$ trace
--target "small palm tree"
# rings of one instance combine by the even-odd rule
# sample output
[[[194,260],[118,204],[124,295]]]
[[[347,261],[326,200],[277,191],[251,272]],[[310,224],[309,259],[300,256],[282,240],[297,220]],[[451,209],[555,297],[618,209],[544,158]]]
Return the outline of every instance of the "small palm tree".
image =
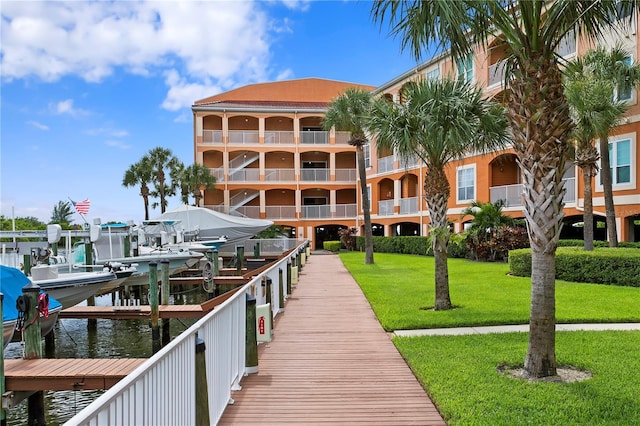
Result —
[[[424,185],[424,194],[430,216],[436,275],[435,290],[435,310],[452,309],[448,281],[447,248],[449,237],[449,228],[446,213],[451,188],[444,170],[449,163],[475,151],[480,152],[502,148],[508,141],[506,131],[507,123],[504,109],[499,105],[483,99],[481,89],[463,81],[446,79],[442,80],[424,80],[405,86],[405,100],[403,104],[395,104],[384,98],[376,100],[367,126],[375,137],[377,150],[394,150],[400,158],[406,161],[417,156],[423,161],[427,168]]]
[[[173,154],[171,150],[165,148],[157,147],[149,151],[146,157],[145,163],[151,165],[152,175],[152,181],[155,187],[154,191],[150,192],[152,196],[159,198],[159,202],[152,205],[155,207],[160,206],[161,213],[165,213],[168,202],[167,197],[175,194],[175,188],[170,184],[166,182],[166,168],[170,171],[179,166],[180,162]]]
[[[473,201],[470,206],[466,207],[461,214],[461,218],[465,216],[473,216],[470,228],[467,231],[467,238],[471,239],[467,244],[474,252],[476,259],[486,258],[490,260],[495,260],[502,254],[496,244],[501,232],[505,227],[514,225],[515,220],[511,217],[504,214],[502,210],[505,205],[505,200],[501,199],[493,203],[489,202],[485,203],[477,201]]]
[[[372,101],[371,94],[365,90],[354,88],[347,88],[344,93],[331,102],[325,115],[323,123],[325,129],[329,130],[334,127],[339,131],[350,131],[351,137],[348,143],[356,147],[362,202],[362,207],[364,218],[365,256],[365,264],[373,264],[373,240],[370,213],[370,203],[366,180],[366,172],[364,152],[363,148],[368,142],[365,132],[365,125]]]
[[[70,203],[66,201],[59,201],[54,207],[52,212],[51,221],[50,223],[64,224],[68,224],[71,222],[71,218],[73,214]]]
[[[152,167],[149,163],[147,157],[143,157],[140,161],[130,166],[125,173],[123,178],[122,185],[125,187],[129,187],[140,186],[140,194],[143,199],[145,214],[145,220],[149,220],[149,198],[151,194],[149,186],[153,177]]]
[[[195,206],[200,206],[200,201],[203,197],[202,190],[212,188],[216,182],[215,178],[207,167],[199,163],[195,163],[185,168],[181,163],[172,170],[171,177],[173,185],[181,189],[181,199],[184,204],[189,204],[189,197],[193,196],[195,200]]]

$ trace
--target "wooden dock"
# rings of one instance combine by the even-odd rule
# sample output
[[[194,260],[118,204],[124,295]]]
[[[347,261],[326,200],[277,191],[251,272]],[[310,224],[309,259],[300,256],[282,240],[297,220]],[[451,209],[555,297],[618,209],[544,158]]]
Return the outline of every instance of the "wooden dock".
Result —
[[[299,283],[285,306],[285,312],[277,317],[273,341],[259,346],[259,372],[244,378],[241,383],[243,389],[232,393],[235,404],[227,406],[219,425],[291,424],[372,425],[445,425],[443,419],[379,323],[360,289],[337,256],[313,254],[301,272]]]
[[[108,389],[143,363],[147,359],[36,359],[30,360],[18,359],[4,360],[6,390],[16,392],[20,391],[63,390],[93,390]]]

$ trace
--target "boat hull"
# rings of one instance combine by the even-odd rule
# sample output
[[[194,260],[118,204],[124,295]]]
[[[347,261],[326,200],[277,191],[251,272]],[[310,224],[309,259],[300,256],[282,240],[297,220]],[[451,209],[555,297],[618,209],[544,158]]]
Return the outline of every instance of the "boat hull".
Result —
[[[37,285],[62,304],[63,309],[73,306],[85,300],[99,292],[101,288],[111,281],[117,279],[116,275],[112,272],[92,272],[80,273],[59,274],[58,278],[38,280],[33,280],[33,283]]]

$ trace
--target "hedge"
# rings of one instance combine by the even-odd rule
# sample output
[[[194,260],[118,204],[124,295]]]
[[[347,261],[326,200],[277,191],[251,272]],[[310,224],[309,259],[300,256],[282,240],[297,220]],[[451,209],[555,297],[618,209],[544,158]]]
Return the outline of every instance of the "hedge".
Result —
[[[432,241],[430,236],[398,236],[392,237],[374,236],[373,239],[374,252],[406,254],[422,255],[433,256]],[[449,258],[466,258],[468,251],[466,245],[465,236],[461,234],[451,234],[447,253]],[[363,236],[356,236],[356,250],[361,251],[365,251],[365,242]]]
[[[633,248],[596,248],[592,251],[586,252],[581,247],[558,247],[556,254],[556,279],[574,282],[580,282],[626,286],[640,287],[640,250]],[[531,276],[531,249],[526,249],[509,251],[509,265],[510,273],[517,276]]]
[[[342,245],[341,241],[324,241],[323,244],[323,249],[326,250],[334,252],[339,252]]]

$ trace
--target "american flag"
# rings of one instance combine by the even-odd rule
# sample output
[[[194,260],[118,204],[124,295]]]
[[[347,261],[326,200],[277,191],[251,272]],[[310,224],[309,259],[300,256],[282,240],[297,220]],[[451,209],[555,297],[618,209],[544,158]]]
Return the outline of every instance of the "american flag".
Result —
[[[73,206],[74,204],[75,209],[80,215],[84,215],[88,214],[90,206],[90,199],[86,199],[82,201],[77,201],[77,202],[72,200]]]

